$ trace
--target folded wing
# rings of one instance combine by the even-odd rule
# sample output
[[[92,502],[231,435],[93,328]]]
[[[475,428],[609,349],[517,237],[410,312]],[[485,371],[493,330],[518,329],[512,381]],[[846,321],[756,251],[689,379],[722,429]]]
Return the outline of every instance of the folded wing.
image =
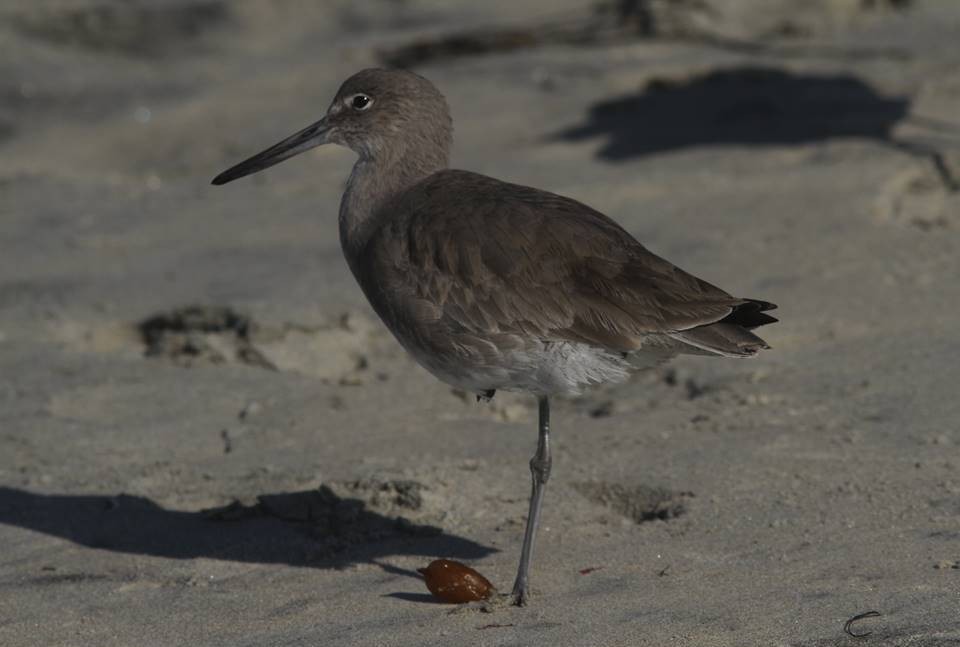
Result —
[[[737,298],[651,253],[611,219],[577,201],[527,187],[506,184],[481,175],[460,171],[445,171],[432,176],[406,192],[396,213],[372,239],[360,262],[382,281],[377,294],[368,294],[375,306],[391,308],[393,320],[412,319],[416,329],[427,330],[431,324],[451,333],[487,339],[517,335],[551,341],[575,341],[626,353],[642,348],[653,336],[666,337],[697,350],[731,356],[748,356],[767,345],[748,330],[776,320],[763,312],[776,307],[766,302]],[[470,194],[470,204],[460,204],[459,195]],[[437,204],[450,206],[438,213]]]

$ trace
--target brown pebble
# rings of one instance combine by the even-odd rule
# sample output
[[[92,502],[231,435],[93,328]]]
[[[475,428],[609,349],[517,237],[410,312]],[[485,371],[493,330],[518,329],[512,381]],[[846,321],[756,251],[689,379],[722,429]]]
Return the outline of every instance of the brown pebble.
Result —
[[[424,577],[427,587],[434,596],[443,602],[459,604],[487,599],[495,592],[495,588],[485,577],[475,570],[459,562],[445,559],[433,560],[426,568],[417,569]]]

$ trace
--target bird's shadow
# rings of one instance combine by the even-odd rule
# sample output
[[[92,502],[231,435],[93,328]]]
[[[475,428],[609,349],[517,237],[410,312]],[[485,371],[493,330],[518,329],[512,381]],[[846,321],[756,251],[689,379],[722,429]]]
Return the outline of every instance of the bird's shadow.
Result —
[[[862,80],[849,74],[827,75],[798,74],[772,67],[745,66],[713,71],[680,80],[662,79],[650,81],[637,93],[601,101],[592,106],[584,122],[551,136],[570,141],[605,136],[606,142],[597,153],[600,158],[612,161],[694,147],[729,145],[788,145],[814,142],[837,138],[865,138],[890,142],[892,129],[909,115],[910,101],[905,97],[881,95]]]
[[[390,555],[439,556],[476,560],[497,550],[444,532],[436,526],[415,524],[401,516],[392,517],[371,510],[364,500],[340,497],[324,485],[315,490],[260,496],[254,504],[235,503],[222,508],[196,512],[166,509],[147,498],[123,494],[115,496],[88,496],[34,493],[0,486],[0,523],[13,525],[65,539],[95,549],[179,559],[206,558],[244,562],[271,563],[320,568],[340,568],[356,562],[376,563],[390,573],[419,577],[415,572],[380,563],[379,559]]]

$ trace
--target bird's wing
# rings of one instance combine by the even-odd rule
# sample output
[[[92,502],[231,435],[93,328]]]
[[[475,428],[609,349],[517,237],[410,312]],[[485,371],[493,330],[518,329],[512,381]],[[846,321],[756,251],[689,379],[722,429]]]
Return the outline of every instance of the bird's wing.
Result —
[[[647,250],[611,219],[579,202],[536,189],[503,183],[488,177],[461,171],[439,172],[407,191],[365,250],[361,264],[371,272],[369,283],[379,282],[371,301],[391,307],[394,320],[412,319],[411,324],[443,323],[447,329],[484,337],[505,333],[551,340],[579,341],[613,350],[629,351],[639,348],[645,335],[675,333],[722,320],[747,300],[737,298],[689,274]]]

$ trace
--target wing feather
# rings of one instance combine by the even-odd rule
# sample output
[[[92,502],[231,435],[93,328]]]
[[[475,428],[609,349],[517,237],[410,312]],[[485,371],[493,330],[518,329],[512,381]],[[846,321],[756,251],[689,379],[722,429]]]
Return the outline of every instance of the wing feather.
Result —
[[[645,335],[674,333],[721,321],[748,300],[737,298],[687,273],[647,250],[611,219],[572,199],[462,171],[445,171],[431,176],[405,193],[364,251],[361,266],[371,273],[366,283],[380,286],[368,295],[375,308],[387,308],[393,321],[404,321],[411,331],[425,324],[442,326],[444,334],[457,333],[478,338],[509,334],[531,335],[547,341],[578,341],[625,352],[639,348]]]

